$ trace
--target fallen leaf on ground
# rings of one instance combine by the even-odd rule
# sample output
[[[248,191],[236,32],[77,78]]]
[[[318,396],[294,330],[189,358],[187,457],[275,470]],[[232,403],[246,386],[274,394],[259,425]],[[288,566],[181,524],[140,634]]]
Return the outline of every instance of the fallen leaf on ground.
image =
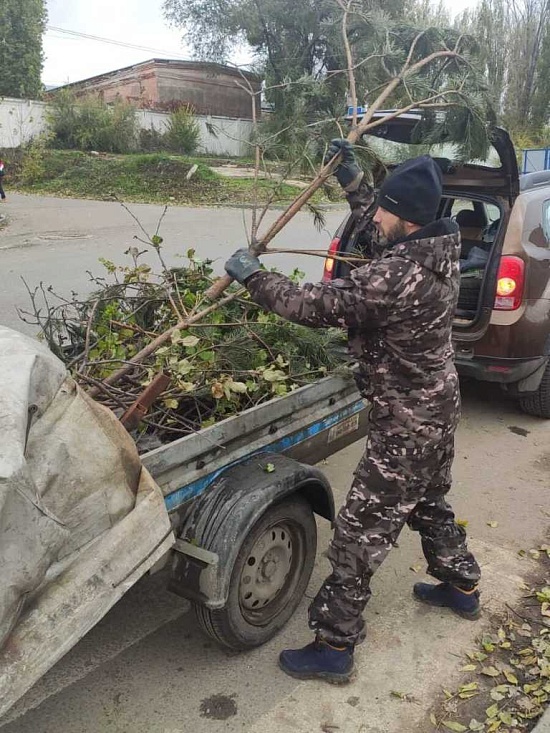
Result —
[[[452,721],[443,721],[443,726],[449,730],[454,731],[457,733],[463,733],[468,730],[466,726],[458,722]]]
[[[507,670],[504,670],[504,675],[509,683],[513,685],[517,685],[518,684],[518,680],[516,676],[511,672]]]
[[[484,723],[478,721],[474,718],[472,718],[469,724],[468,730],[473,731],[483,731],[485,726],[484,727]]]

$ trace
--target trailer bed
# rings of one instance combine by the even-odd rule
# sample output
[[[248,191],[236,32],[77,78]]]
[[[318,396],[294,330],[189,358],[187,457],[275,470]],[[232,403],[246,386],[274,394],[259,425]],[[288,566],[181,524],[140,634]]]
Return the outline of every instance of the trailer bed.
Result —
[[[178,512],[189,502],[204,492],[226,469],[254,456],[264,453],[280,453],[311,465],[322,460],[365,435],[368,421],[367,405],[360,396],[351,374],[331,376],[298,389],[287,395],[273,399],[214,425],[143,455],[143,462],[163,491],[167,508],[170,513]]]

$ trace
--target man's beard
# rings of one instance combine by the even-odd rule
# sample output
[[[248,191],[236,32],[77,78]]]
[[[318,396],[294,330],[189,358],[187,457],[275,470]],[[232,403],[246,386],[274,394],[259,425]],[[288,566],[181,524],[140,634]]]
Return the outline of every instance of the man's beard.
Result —
[[[392,245],[405,239],[408,235],[408,231],[404,220],[400,219],[396,223],[387,233],[385,237],[386,241],[388,245]]]

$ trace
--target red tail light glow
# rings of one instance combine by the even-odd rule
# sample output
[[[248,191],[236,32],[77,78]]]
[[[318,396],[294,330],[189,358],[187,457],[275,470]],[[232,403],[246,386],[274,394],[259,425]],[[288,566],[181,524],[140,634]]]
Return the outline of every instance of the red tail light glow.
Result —
[[[525,264],[523,260],[515,256],[503,256],[501,259],[497,279],[496,295],[494,305],[495,310],[501,310],[509,311],[518,309],[522,303],[525,275]]]
[[[333,278],[333,273],[335,261],[332,257],[328,257],[325,259],[324,270],[322,280],[325,281],[331,281]],[[328,251],[329,255],[338,253],[340,244],[340,237],[335,237],[332,241],[329,247]]]

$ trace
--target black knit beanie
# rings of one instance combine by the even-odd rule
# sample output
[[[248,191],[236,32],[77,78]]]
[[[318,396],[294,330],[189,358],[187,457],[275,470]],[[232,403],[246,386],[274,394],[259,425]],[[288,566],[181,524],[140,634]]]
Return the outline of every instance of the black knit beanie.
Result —
[[[381,186],[378,197],[378,206],[394,214],[404,220],[420,225],[425,225],[435,220],[438,210],[442,195],[442,176],[441,169],[430,156],[425,155],[407,161],[396,168]]]

